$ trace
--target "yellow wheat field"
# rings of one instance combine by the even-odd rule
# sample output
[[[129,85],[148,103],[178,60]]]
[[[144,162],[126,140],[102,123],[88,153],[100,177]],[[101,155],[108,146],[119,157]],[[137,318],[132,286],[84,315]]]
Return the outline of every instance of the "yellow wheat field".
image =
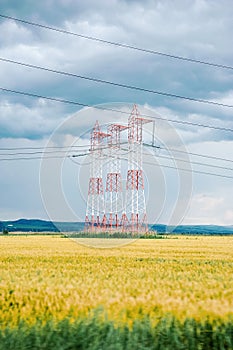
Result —
[[[188,317],[193,317],[198,320],[209,318],[227,318],[233,315],[233,237],[198,237],[172,236],[167,239],[145,240],[141,239],[132,244],[120,248],[108,249],[94,249],[79,245],[68,239],[56,236],[13,236],[5,237],[1,236],[0,241],[0,255],[1,259],[0,276],[0,323],[5,326],[16,325],[21,319],[33,324],[37,320],[46,320],[50,318],[60,320],[68,316],[72,318],[90,313],[95,309],[104,309],[110,319],[120,322],[125,322],[148,315],[155,320],[167,313],[172,314],[181,319]]]

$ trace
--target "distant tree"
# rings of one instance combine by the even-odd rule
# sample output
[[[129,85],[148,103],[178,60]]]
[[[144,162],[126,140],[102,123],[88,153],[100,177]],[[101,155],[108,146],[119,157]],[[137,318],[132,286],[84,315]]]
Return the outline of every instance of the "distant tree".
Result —
[[[5,236],[6,235],[10,232],[5,228],[3,228],[2,232]]]

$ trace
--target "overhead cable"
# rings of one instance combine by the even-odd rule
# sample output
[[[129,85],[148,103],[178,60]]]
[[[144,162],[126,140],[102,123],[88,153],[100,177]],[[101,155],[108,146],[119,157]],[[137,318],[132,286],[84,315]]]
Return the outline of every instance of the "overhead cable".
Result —
[[[95,106],[78,102],[64,99],[46,96],[28,92],[10,89],[0,87],[0,90],[7,92],[18,94],[31,97],[44,99],[46,100],[53,101],[66,104],[76,105],[82,107],[87,107],[106,111],[115,112],[121,114],[127,115],[130,113],[112,108],[108,108],[99,106]],[[151,118],[151,119],[167,121],[174,123],[185,125],[202,127],[227,132],[233,132],[233,128],[228,128],[211,125],[204,124],[178,120],[173,119],[169,118],[165,118],[157,116],[152,116],[144,114],[139,114],[143,117]]]
[[[86,80],[91,81],[98,83],[105,84],[122,88],[127,89],[159,95],[167,97],[172,98],[182,99],[194,102],[218,106],[223,107],[233,108],[233,105],[226,104],[219,102],[191,97],[170,93],[163,91],[154,90],[137,86],[120,83],[87,76],[67,72],[48,68],[49,67],[44,67],[27,63],[0,57],[0,61],[27,67],[34,69],[41,70],[53,73],[67,76]]]
[[[188,62],[198,64],[200,64],[212,67],[224,69],[233,70],[233,67],[228,65],[216,63],[214,62],[206,61],[199,59],[195,59],[183,56],[168,53],[151,49],[148,49],[128,44],[107,40],[92,36],[77,33],[73,32],[63,29],[55,27],[50,26],[43,24],[22,19],[11,16],[0,14],[0,17],[7,19],[16,21],[24,24],[33,26],[38,27],[44,29],[52,30],[52,31],[70,35],[89,40],[101,43],[132,50],[149,54],[156,55],[169,58]]]
[[[74,158],[78,157],[87,156],[91,154],[88,149],[85,153],[78,154],[68,155],[67,154],[68,151],[64,151],[61,150],[57,151],[50,151],[38,152],[40,151],[34,152],[30,152],[6,153],[0,154],[0,156],[14,156],[14,159],[13,157],[9,158],[0,158],[0,161],[20,160],[45,159],[57,159]],[[194,161],[190,161],[185,159],[172,157],[170,156],[158,155],[157,158],[160,159],[167,159],[173,161],[179,161],[187,163],[191,165],[197,165],[214,168],[221,169],[228,171],[233,171],[233,168],[228,168],[228,167],[210,164],[203,163]],[[59,153],[66,153],[66,155],[65,156],[61,156],[57,155]],[[150,156],[154,156],[150,153],[142,153],[145,155]],[[40,157],[33,157],[38,154],[42,154],[42,156]],[[32,157],[18,157],[18,155],[25,156],[34,156]],[[52,157],[48,157],[47,154],[52,155]],[[105,147],[106,150],[109,147]],[[101,148],[102,151],[105,148]],[[152,161],[151,164],[153,164]]]
[[[183,171],[188,172],[200,174],[205,175],[209,175],[222,178],[233,179],[233,176],[231,176],[219,174],[194,170],[182,168],[177,167],[173,166],[159,164],[148,162],[144,162],[146,163],[155,166],[161,167]],[[10,158],[0,159],[0,161],[4,161],[27,160],[32,160],[41,159],[41,157],[19,157],[21,158],[13,159]],[[64,159],[64,157],[60,156],[52,156],[50,157],[43,157],[43,161],[45,159],[51,160],[52,159]],[[79,157],[87,155],[88,154],[83,154],[79,155],[74,156],[76,157]],[[65,157],[68,158],[72,158],[70,155],[69,157]]]
[[[12,151],[17,150],[15,151],[22,150],[44,150],[45,148],[48,149],[58,149],[75,148],[90,147],[90,145],[86,144],[88,145],[79,145],[61,146],[46,146],[46,145],[42,147],[13,147],[7,148],[3,147],[2,149],[0,146],[0,151]]]
[[[186,154],[190,155],[195,156],[206,158],[217,160],[228,162],[229,162],[233,163],[233,160],[225,158],[214,156],[203,154],[196,153],[188,151],[181,150],[170,148],[169,149],[164,147],[160,147],[160,149],[170,151],[168,152],[173,152]],[[157,148],[157,146],[149,144],[143,143],[144,146],[154,147]]]
[[[80,145],[60,146],[53,146],[33,147],[12,147],[10,148],[0,147],[0,151],[4,152],[7,151],[19,151],[24,150],[28,151],[37,150],[41,151],[41,153],[47,152],[47,149],[58,149],[59,151],[54,151],[54,154],[64,149],[66,153],[71,149],[73,153],[74,152],[76,148],[84,148],[89,149],[91,145],[87,144],[85,145]],[[172,152],[188,154],[188,155],[210,159],[227,162],[233,163],[233,160],[231,159],[220,157],[213,156],[205,154],[196,153],[188,151],[184,151],[172,148],[168,148],[160,146],[150,145],[152,144],[143,143],[144,146],[147,146],[162,150],[164,150],[168,152]],[[6,155],[6,153],[1,153],[2,156]]]

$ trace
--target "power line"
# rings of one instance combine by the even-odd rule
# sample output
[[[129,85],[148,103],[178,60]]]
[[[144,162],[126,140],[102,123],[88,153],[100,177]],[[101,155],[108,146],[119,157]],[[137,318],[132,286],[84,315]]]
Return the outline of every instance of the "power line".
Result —
[[[189,161],[181,158],[169,157],[161,155],[158,155],[158,158],[161,158],[188,163],[191,165],[198,165],[203,166],[220,169],[231,171],[233,170],[233,168],[228,168],[228,167],[210,164],[203,163],[194,161]],[[56,158],[54,159],[74,158],[90,154],[89,149],[88,152],[81,154],[72,155],[66,156],[42,157],[36,157],[4,158],[0,159],[0,161],[16,160],[20,160],[43,159],[51,159]],[[59,150],[57,151],[48,151],[24,152],[10,153],[6,153],[0,154],[0,156],[11,156],[22,155],[49,154],[66,153],[71,151],[67,150],[63,151],[64,150]],[[228,159],[217,157],[213,157],[204,155],[196,154],[195,152],[195,155],[207,157],[212,159],[212,158],[220,160],[225,161],[233,162],[233,161]],[[144,146],[146,146],[154,148],[159,148],[161,147],[148,144],[144,144]],[[176,152],[186,153],[185,151],[181,151],[172,149]],[[200,171],[199,173],[208,175],[209,173]],[[61,146],[58,148],[66,148],[69,146]],[[102,149],[106,149],[109,147],[107,146],[103,147],[100,148]],[[146,153],[143,154],[147,155],[152,156],[152,154]],[[165,150],[168,151],[166,148],[160,148]],[[169,168],[171,166],[164,166]],[[182,170],[186,170],[187,172],[187,169],[180,169]],[[193,170],[193,172],[198,172],[195,170]],[[74,147],[76,146],[72,146],[70,147]],[[52,148],[54,147],[49,147]],[[124,150],[126,149],[121,149]]]
[[[51,154],[55,153],[66,152],[67,154],[67,151],[49,151],[47,152],[33,152],[23,153],[5,154],[5,156],[14,155],[34,155],[40,153],[46,154],[46,156],[40,157],[28,157],[6,158],[0,158],[0,161],[6,161],[29,160],[33,160],[38,159],[42,160],[47,159],[61,159],[70,158],[70,159],[90,155],[89,151],[84,153],[66,156],[59,156],[57,155],[47,156],[47,154]],[[143,162],[146,164],[161,166],[167,168],[179,170],[183,171],[187,171],[199,174],[218,176],[218,177],[233,178],[232,176],[225,175],[219,174],[214,174],[209,172],[201,171],[193,169],[185,169],[168,165],[152,163],[153,162]],[[161,158],[188,163],[191,165],[197,165],[210,167],[220,169],[228,170],[232,171],[233,169],[233,168],[229,168],[221,166],[209,164],[207,164],[199,162],[190,161],[178,158],[174,158],[160,155],[158,158]],[[126,159],[122,157],[121,155],[121,159]],[[152,154],[146,154],[152,156]],[[109,147],[104,147],[107,148]]]
[[[200,174],[204,175],[208,175],[225,178],[232,179],[233,179],[233,176],[219,174],[196,170],[191,169],[183,168],[172,166],[161,164],[159,164],[145,161],[142,163],[152,165],[159,167],[162,167],[172,169],[183,171],[187,172]],[[162,157],[164,158],[173,160],[175,158],[166,157]],[[233,170],[233,169],[229,168],[223,168],[229,170]],[[124,158],[120,157],[122,158],[120,159],[126,159]],[[189,162],[187,161],[186,161],[184,162]],[[192,164],[192,162],[189,163]],[[205,164],[204,164],[202,165],[207,165]],[[74,155],[73,157],[75,157]],[[215,167],[214,165],[213,167]]]
[[[14,161],[29,160],[34,160],[39,159],[37,160],[41,159],[39,160],[43,159],[40,157],[21,157],[17,158],[4,158],[0,159],[0,163],[2,161]],[[45,159],[54,159],[65,158],[61,156],[52,156],[50,157],[43,157],[44,160]]]
[[[22,155],[20,156],[36,155],[40,154],[44,155],[51,154],[59,154],[64,153],[66,154],[71,152],[71,150],[69,151],[57,150],[59,151],[44,151],[28,152],[24,152],[6,153],[0,153],[0,157],[3,156],[17,156]],[[159,155],[158,158],[161,158],[173,160],[178,160],[184,162],[190,163],[191,164],[195,164],[199,165],[206,166],[223,169],[228,170],[233,170],[233,168],[228,168],[220,166],[213,165],[201,163],[202,162],[191,162],[180,158],[176,158]],[[143,152],[143,154],[148,156],[152,156],[152,154]],[[76,157],[76,155],[71,155],[71,157]],[[12,158],[17,160],[19,158]],[[1,161],[1,157],[0,159]]]
[[[153,164],[149,162],[143,162],[145,163],[156,166],[172,169],[183,171],[187,172],[200,174],[205,175],[209,175],[224,178],[233,179],[233,177],[231,176],[219,174],[207,172],[201,171],[182,168],[165,165],[162,165],[154,163]]]
[[[181,158],[175,158],[162,155],[159,155],[158,158],[168,159],[176,161],[180,161],[185,163],[189,163],[191,165],[197,165],[209,167],[214,168],[220,169],[233,171],[233,168],[231,168],[223,166],[216,165],[203,163],[199,162],[186,160]]]
[[[95,82],[96,83],[100,83],[127,89],[154,94],[164,96],[171,98],[175,98],[182,99],[194,102],[213,105],[230,108],[233,108],[233,105],[230,105],[222,103],[204,99],[202,99],[174,94],[162,91],[154,90],[137,86],[120,83],[115,82],[87,76],[81,75],[76,74],[58,70],[51,69],[49,68],[17,61],[0,57],[0,61],[8,63],[15,64],[22,66],[40,70],[53,73],[67,76],[86,80]]]
[[[7,156],[24,155],[29,155],[42,154],[46,154],[63,153],[67,153],[72,151],[70,150],[71,151],[67,150],[60,150],[56,151],[43,151],[27,152],[23,152],[7,153],[0,153],[0,156]]]
[[[181,168],[167,165],[153,163],[151,162],[143,162],[146,164],[162,167],[172,169],[188,172],[200,174],[205,175],[209,175],[218,177],[222,178],[233,179],[233,177],[231,176],[213,173],[201,171],[190,169]],[[61,159],[70,158],[68,159],[85,156],[90,154],[90,152],[89,152],[81,154],[70,156],[47,156],[42,158],[40,157],[30,157],[10,158],[4,158],[0,159],[0,162],[3,161],[29,160],[48,159]]]
[[[69,146],[53,146],[35,147],[17,147],[5,148],[0,148],[0,151],[4,151],[25,150],[44,150],[45,148],[48,149],[58,149],[75,148],[90,147],[90,145],[80,145],[74,146],[76,145],[71,145]]]
[[[85,151],[84,147],[86,148],[86,152],[90,150],[90,145],[80,145],[74,146],[76,145],[73,145],[69,146],[55,146],[35,147],[29,148],[31,147],[11,148],[0,148],[0,151],[9,151],[28,150],[34,150],[30,152],[24,152],[4,153],[0,153],[0,156],[13,155],[11,156],[18,155],[28,155],[39,154],[43,154],[50,153],[48,154],[59,153],[68,153],[73,152],[77,149],[75,148],[81,148],[83,152],[84,151]],[[97,149],[103,150],[108,148],[108,146],[102,146],[104,147],[100,147]],[[127,143],[128,142],[122,142],[121,145],[123,145]],[[50,149],[55,149],[54,148],[59,150],[52,150]]]
[[[185,163],[189,163],[191,165],[197,165],[210,167],[220,169],[226,170],[233,171],[233,168],[231,168],[224,166],[209,164],[195,161],[191,161],[186,159],[173,157],[171,156],[167,156],[158,154],[157,157],[158,158],[168,159],[171,160],[176,161],[180,161]],[[157,146],[146,144],[142,144],[144,145],[155,148],[155,147],[160,149],[168,151],[166,148],[161,148]],[[150,153],[143,152],[142,154],[145,155],[150,156],[154,156]],[[214,157],[220,160],[226,161],[226,160],[227,159],[222,158]],[[189,154],[188,152],[182,151],[182,153]],[[228,161],[232,162],[233,164],[233,161],[229,160],[227,160]],[[125,150],[127,149],[122,149]],[[170,149],[169,150],[170,152]]]
[[[232,160],[225,158],[213,156],[202,154],[191,152],[188,151],[188,152],[180,150],[169,148],[169,151],[180,153],[186,154],[188,153],[189,155],[201,157],[206,158],[217,160],[228,162],[229,162],[233,163],[233,160]],[[144,143],[143,145],[146,146],[153,147],[157,148],[157,146],[152,145]],[[163,147],[160,147],[160,149],[168,151],[167,148]]]
[[[233,177],[231,176],[213,173],[194,170],[182,168],[166,165],[159,164],[148,162],[143,162],[146,164],[152,165],[160,167],[178,170],[188,172],[200,174],[205,175],[209,175],[222,178],[233,179]],[[0,161],[4,161],[27,160],[34,160],[41,159],[41,157],[21,157],[16,159],[10,158],[0,159]],[[79,157],[84,156],[89,154],[90,153],[85,153],[87,154],[76,155],[72,157],[71,156],[67,157],[58,156],[44,157],[43,156],[43,160],[46,159],[61,159],[68,158],[70,159],[74,157]]]
[[[108,108],[99,106],[94,106],[74,101],[58,98],[50,97],[32,93],[0,87],[0,90],[7,92],[13,93],[36,98],[40,98],[51,101],[68,104],[75,105],[82,107],[87,107],[106,111],[115,112],[121,114],[127,115],[130,113],[112,108]],[[179,124],[191,126],[196,126],[201,127],[228,132],[233,132],[233,129],[229,128],[221,127],[210,125],[198,123],[184,121],[172,119],[171,118],[167,119],[162,117],[146,115],[147,114],[139,114],[143,117],[145,117],[157,120],[161,120]]]
[[[118,47],[124,48],[141,52],[154,55],[175,59],[192,63],[204,65],[224,69],[233,70],[233,67],[228,65],[220,64],[208,61],[200,60],[178,55],[171,54],[151,49],[147,49],[140,47],[128,44],[121,43],[103,39],[91,36],[81,34],[65,30],[60,28],[48,26],[49,25],[44,25],[40,23],[33,22],[6,15],[0,14],[0,17],[12,20],[29,25],[35,26],[41,28],[50,30],[64,34],[66,34],[93,41]]]
[[[73,152],[75,148],[84,148],[89,149],[91,145],[87,144],[85,145],[80,145],[60,146],[54,146],[34,147],[22,147],[0,148],[0,151],[8,151],[35,150],[41,150],[40,154],[41,153],[45,153],[47,149],[58,149],[59,151],[54,151],[54,153],[56,153],[60,151],[61,150],[66,149],[66,151],[63,151],[64,153],[69,151],[71,148]],[[199,157],[221,161],[233,163],[233,160],[226,158],[219,157],[196,153],[170,148],[168,149],[164,147],[143,143],[144,146],[152,147],[157,149],[164,150],[168,152],[169,151],[186,154]],[[1,156],[7,155],[6,153],[2,153]],[[14,155],[17,154],[16,152]],[[161,157],[161,155],[158,156]]]
[[[26,157],[10,158],[0,158],[0,162],[3,161],[14,161],[29,160],[33,160],[56,159],[63,159],[73,157],[71,156],[53,156],[39,157],[35,156],[37,157]],[[85,154],[76,155],[76,157],[79,157],[84,156],[90,154],[88,153],[83,153]]]
[[[187,172],[200,174],[205,175],[209,175],[218,177],[222,178],[233,179],[233,176],[219,174],[207,172],[206,171],[202,171],[190,169],[188,169],[172,166],[160,164],[149,162],[142,162],[145,164],[154,165],[154,166],[166,168],[171,169],[183,171]],[[74,156],[71,158],[75,157],[77,156]],[[123,159],[125,159],[124,157]]]

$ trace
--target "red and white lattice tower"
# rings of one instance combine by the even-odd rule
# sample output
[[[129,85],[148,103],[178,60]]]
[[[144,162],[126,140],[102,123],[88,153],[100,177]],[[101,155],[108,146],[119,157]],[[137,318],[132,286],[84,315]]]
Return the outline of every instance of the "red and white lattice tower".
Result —
[[[90,172],[88,195],[87,206],[86,211],[85,226],[86,230],[93,232],[94,231],[98,231],[104,229],[106,226],[105,203],[104,198],[104,190],[102,173],[103,167],[103,140],[109,135],[101,131],[98,121],[97,120],[91,134],[91,140],[90,155],[91,159]]]
[[[128,122],[128,148],[129,146],[128,165],[126,191],[125,214],[124,219],[127,220],[125,230],[132,232],[146,232],[148,229],[144,188],[144,180],[142,162],[142,145],[143,147],[142,133],[143,125],[147,123],[151,122],[151,120],[140,117],[139,112],[135,104],[129,117]]]
[[[116,231],[121,230],[121,219],[123,211],[123,202],[122,181],[121,170],[120,147],[120,138],[121,132],[128,127],[123,125],[117,124],[110,124],[108,127],[108,145],[109,155],[107,167],[106,192],[106,202],[107,226],[108,230],[112,231]]]

